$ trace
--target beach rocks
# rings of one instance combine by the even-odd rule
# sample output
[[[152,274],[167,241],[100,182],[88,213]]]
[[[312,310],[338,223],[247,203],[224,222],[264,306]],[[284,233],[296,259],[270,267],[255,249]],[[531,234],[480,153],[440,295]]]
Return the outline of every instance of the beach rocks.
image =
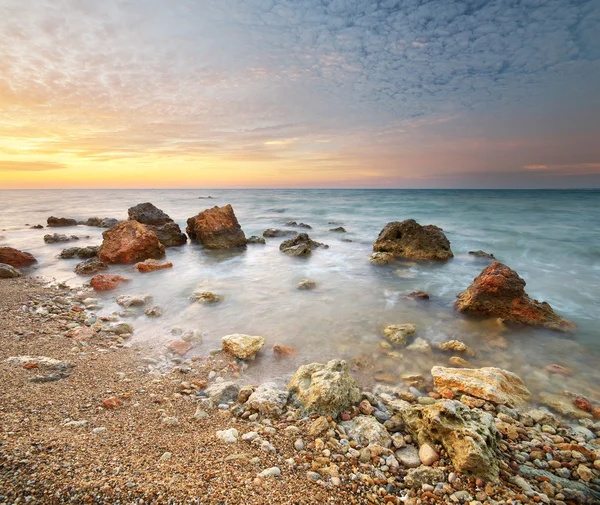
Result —
[[[316,283],[313,281],[307,279],[303,279],[298,282],[298,283],[296,287],[298,290],[312,290],[316,288]]]
[[[458,311],[468,315],[492,317],[498,317],[508,322],[542,327],[557,331],[568,331],[574,328],[573,323],[563,319],[554,312],[548,303],[531,299],[525,292],[525,281],[515,272],[502,263],[495,262],[485,268],[473,281],[466,291],[459,294],[455,306]]]
[[[258,336],[253,336],[241,334],[233,334],[222,337],[222,347],[225,352],[227,352],[240,359],[252,359],[256,354],[264,345],[265,341],[264,337]]]
[[[99,251],[99,256],[100,260],[110,263],[136,263],[150,258],[155,259],[162,257],[165,252],[165,248],[159,241],[156,235],[144,225],[134,220],[122,221],[112,228],[103,233],[103,242]]]
[[[76,219],[63,218],[59,218],[52,216],[47,219],[47,226],[50,227],[60,227],[75,226],[78,224]]]
[[[53,243],[68,242],[72,240],[78,240],[80,239],[76,236],[66,236],[68,235],[53,233],[55,234],[48,234],[44,235],[43,239],[45,243],[51,244]]]
[[[426,293],[422,291],[411,291],[407,296],[416,300],[429,300],[430,296]]]
[[[168,350],[177,355],[182,356],[186,354],[193,347],[191,343],[182,339],[172,339],[167,342],[166,346]]]
[[[147,294],[140,294],[138,295],[122,295],[117,297],[116,302],[121,306],[127,308],[134,306],[144,306],[152,300],[151,296]]]
[[[376,252],[370,255],[370,262],[375,265],[386,265],[394,261],[394,255],[384,252]]]
[[[0,264],[0,278],[4,279],[11,278],[16,278],[21,276],[22,274],[16,269],[12,266],[7,264],[1,263]]]
[[[100,274],[96,275],[90,279],[90,284],[92,288],[96,291],[104,291],[111,290],[116,288],[119,282],[126,282],[130,280],[119,275],[109,274]]]
[[[346,233],[346,229],[345,228],[340,226],[341,227],[332,228],[328,230],[331,232],[342,233]]]
[[[416,332],[416,328],[414,324],[408,323],[403,324],[398,324],[390,325],[385,328],[383,332],[384,337],[393,344],[400,346],[405,346],[409,338]]]
[[[90,258],[76,265],[73,271],[79,275],[89,275],[94,274],[107,269],[108,265],[102,261],[95,258]]]
[[[246,408],[255,410],[266,416],[280,416],[282,413],[289,396],[289,392],[280,390],[275,383],[269,382],[260,385],[249,397],[245,405]]]
[[[191,239],[199,242],[209,249],[224,249],[234,247],[241,247],[246,245],[246,237],[238,222],[231,205],[227,205],[220,208],[215,206],[211,209],[208,209],[187,220],[187,232]]]
[[[285,230],[269,228],[263,232],[263,237],[270,238],[274,238],[288,236],[293,236],[298,235],[298,232],[294,230]]]
[[[206,291],[202,292],[194,292],[190,299],[200,303],[209,305],[218,303],[222,301],[224,297],[211,292]]]
[[[488,259],[491,260],[495,260],[495,256],[493,254],[487,253],[481,250],[476,250],[478,251],[469,251],[468,255],[472,255],[478,258]]]
[[[420,445],[440,443],[449,455],[457,471],[495,482],[498,480],[498,463],[495,452],[500,437],[495,426],[494,419],[491,415],[478,409],[472,409],[457,401],[450,400],[437,402],[431,405],[412,405],[401,400],[392,402],[390,406],[401,416],[410,434]]]
[[[439,460],[439,454],[428,444],[426,443],[421,445],[419,449],[419,458],[422,464],[426,466],[431,466],[435,462]]]
[[[10,357],[5,360],[5,363],[12,365],[19,366],[28,369],[40,367],[53,370],[64,372],[72,368],[73,365],[69,362],[56,359],[44,356],[19,355]]]
[[[9,265],[13,267],[18,268],[29,266],[37,261],[34,256],[29,253],[25,252],[9,247],[0,247],[0,263]]]
[[[169,262],[162,260],[150,259],[144,260],[146,261],[135,263],[134,267],[138,272],[145,273],[154,271],[162,269],[172,268],[173,264]]]
[[[86,259],[93,258],[97,256],[99,250],[99,246],[88,246],[86,247],[71,247],[63,250],[59,255],[59,259],[70,259],[76,257],[82,259]]]
[[[240,390],[240,386],[238,383],[231,381],[225,381],[225,382],[210,384],[205,390],[205,392],[215,405],[225,404],[236,401]]]
[[[360,390],[353,378],[349,375],[347,362],[339,360],[332,360],[325,364],[313,363],[299,367],[288,384],[287,388],[296,403],[305,415],[315,414],[337,416],[342,411],[359,402],[361,398]]]
[[[292,256],[305,257],[311,254],[312,250],[319,247],[328,248],[328,245],[314,241],[305,233],[302,233],[293,238],[285,241],[280,244],[280,251]]]
[[[187,235],[181,232],[179,225],[173,222],[170,222],[160,226],[148,225],[146,226],[150,231],[154,232],[160,242],[166,247],[175,247],[187,244]]]
[[[446,260],[453,257],[449,241],[439,227],[432,225],[422,226],[412,219],[401,222],[390,222],[383,228],[373,246],[373,251],[390,253],[396,257],[415,260]]]
[[[395,453],[396,457],[401,464],[409,468],[415,468],[420,466],[421,462],[419,452],[415,447],[411,445],[407,445],[398,449]]]
[[[217,431],[216,435],[219,440],[225,443],[236,443],[238,439],[238,431],[234,428],[229,429]]]
[[[562,395],[542,392],[538,396],[539,403],[548,407],[560,414],[568,418],[577,419],[592,418],[591,414],[581,409],[574,405],[572,399]]]
[[[106,218],[92,217],[87,220],[85,224],[88,226],[106,228],[110,228],[116,225],[119,221],[114,218]]]
[[[277,358],[292,357],[296,355],[296,348],[289,346],[276,344],[272,346],[273,355]]]
[[[424,466],[409,470],[409,471],[404,479],[405,484],[412,489],[421,489],[427,485],[434,487],[437,484],[445,481],[445,476],[443,470],[436,468],[431,468]]]
[[[248,238],[246,242],[248,244],[266,244],[266,242],[264,238],[256,236],[252,236]]]
[[[128,215],[130,220],[134,220],[147,225],[162,225],[172,221],[172,219],[165,213],[149,202],[142,203],[128,209]]]
[[[387,448],[391,447],[391,437],[387,430],[375,417],[366,415],[359,415],[348,421],[344,421],[340,423],[350,438],[359,444],[364,446],[368,446],[372,444]]]
[[[296,227],[307,229],[312,229],[312,226],[302,222],[298,223],[295,221],[290,221],[285,223],[285,226]]]
[[[450,340],[448,341],[440,342],[435,345],[439,350],[453,352],[464,353],[470,356],[474,356],[475,352],[464,343],[457,340]]]
[[[431,371],[433,377],[434,385],[438,391],[449,390],[463,393],[498,404],[513,406],[521,405],[527,402],[531,395],[519,377],[514,373],[497,368],[489,367],[476,369],[462,368],[450,368],[434,366]]]

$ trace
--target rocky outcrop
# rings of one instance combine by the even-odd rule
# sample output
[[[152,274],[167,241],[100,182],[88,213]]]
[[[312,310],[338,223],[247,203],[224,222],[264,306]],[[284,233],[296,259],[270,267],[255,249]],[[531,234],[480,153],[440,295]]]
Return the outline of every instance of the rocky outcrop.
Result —
[[[557,331],[565,332],[575,328],[572,322],[563,319],[554,312],[548,303],[542,302],[529,298],[524,289],[526,282],[513,270],[501,263],[495,262],[485,268],[473,281],[466,291],[459,294],[455,306],[458,311],[468,315],[502,318],[506,322],[542,327]]]
[[[144,225],[134,220],[122,221],[112,228],[103,233],[103,242],[99,251],[99,259],[108,263],[136,263],[150,258],[155,259],[162,257],[165,252],[165,248],[159,241],[156,235]]]
[[[304,415],[315,414],[337,416],[342,411],[359,402],[361,398],[360,391],[355,381],[349,374],[347,362],[339,360],[332,360],[325,364],[313,363],[301,366],[295,373],[288,384],[287,388],[296,403],[300,408]]]
[[[150,202],[142,203],[128,209],[128,215],[130,220],[134,220],[147,225],[162,225],[173,221],[166,213],[159,209]]]
[[[396,414],[400,415],[413,439],[417,441],[419,445],[426,444],[432,445],[438,443],[442,445],[450,457],[455,468],[459,472],[478,477],[494,482],[498,481],[499,468],[495,452],[500,436],[496,428],[493,416],[478,409],[472,409],[457,401],[439,401],[431,405],[413,405],[399,399],[388,404]]]
[[[29,253],[25,252],[9,247],[0,247],[0,263],[6,264],[16,268],[20,268],[28,266],[36,262],[37,261],[34,256]]]
[[[144,260],[146,261],[135,263],[134,267],[138,272],[145,273],[154,271],[162,269],[173,268],[173,263],[162,260],[150,259]]]
[[[17,269],[10,265],[2,263],[0,263],[0,279],[13,278],[20,277],[22,274]]]
[[[294,230],[283,230],[279,229],[269,228],[263,232],[263,237],[270,238],[274,238],[288,236],[294,236],[298,235],[298,232]]]
[[[59,259],[70,259],[76,257],[82,259],[87,259],[92,258],[97,256],[99,250],[99,246],[89,246],[80,248],[78,247],[73,247],[65,249],[59,254]]]
[[[234,247],[244,247],[246,244],[246,237],[238,222],[231,205],[227,205],[223,207],[214,207],[201,212],[197,215],[188,219],[186,231],[191,239],[197,241],[209,249],[224,249]]]
[[[187,235],[181,232],[179,225],[173,222],[170,222],[160,226],[147,225],[148,229],[155,233],[161,243],[166,247],[175,247],[187,244]]]
[[[489,401],[496,404],[503,404],[511,406],[518,406],[527,402],[531,395],[521,379],[515,373],[497,368],[487,367],[477,369],[461,368],[449,368],[438,366],[434,366],[431,371],[435,387],[441,393],[445,390],[462,393]]]
[[[95,258],[91,258],[76,265],[73,271],[79,275],[89,275],[94,274],[107,269],[109,267],[106,263]]]
[[[305,233],[302,233],[293,238],[286,240],[280,244],[280,251],[291,256],[304,257],[309,256],[313,250],[319,247],[328,248],[329,246],[325,244],[314,241]]]
[[[432,225],[422,226],[412,219],[401,222],[390,222],[383,228],[373,246],[374,252],[386,252],[391,254],[395,257],[414,260],[447,260],[453,257],[449,241],[439,227]]]
[[[118,285],[119,282],[126,282],[130,280],[119,275],[109,274],[98,274],[90,279],[90,284],[92,288],[96,291],[105,291],[115,289]]]
[[[233,334],[222,337],[222,346],[223,350],[240,359],[252,359],[256,354],[264,345],[265,341],[264,337],[258,336],[253,336],[241,334]]]
[[[244,407],[257,411],[266,416],[280,416],[282,413],[288,399],[289,393],[278,388],[277,384],[270,382],[260,385],[249,397]]]
[[[389,448],[391,444],[391,437],[387,430],[375,417],[368,415],[359,415],[350,420],[339,423],[345,430],[348,436],[357,443],[364,446],[368,446],[372,444],[380,446],[385,448]]]
[[[385,328],[383,333],[385,338],[393,344],[401,346],[406,346],[408,339],[415,334],[416,328],[414,324],[408,323],[403,324],[398,324],[390,325]]]
[[[76,219],[63,218],[59,218],[52,216],[47,219],[47,226],[50,227],[58,227],[75,226],[78,224]]]

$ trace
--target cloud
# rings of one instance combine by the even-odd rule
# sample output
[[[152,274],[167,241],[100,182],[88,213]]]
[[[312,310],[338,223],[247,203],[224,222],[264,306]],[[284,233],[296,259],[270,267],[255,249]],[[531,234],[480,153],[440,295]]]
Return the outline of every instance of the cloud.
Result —
[[[549,166],[545,165],[525,165],[523,168],[527,170],[547,170]]]
[[[44,161],[36,162],[12,161],[6,161],[0,160],[0,172],[41,172],[66,169],[67,167],[65,164],[52,162],[42,162]]]

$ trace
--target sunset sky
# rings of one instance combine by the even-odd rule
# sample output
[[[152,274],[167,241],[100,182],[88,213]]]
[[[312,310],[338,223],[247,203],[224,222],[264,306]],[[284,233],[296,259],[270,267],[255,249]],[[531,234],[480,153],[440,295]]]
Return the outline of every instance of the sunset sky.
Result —
[[[600,0],[461,1],[371,0],[0,0],[0,188],[133,187],[348,187],[448,188],[489,187],[600,187]]]

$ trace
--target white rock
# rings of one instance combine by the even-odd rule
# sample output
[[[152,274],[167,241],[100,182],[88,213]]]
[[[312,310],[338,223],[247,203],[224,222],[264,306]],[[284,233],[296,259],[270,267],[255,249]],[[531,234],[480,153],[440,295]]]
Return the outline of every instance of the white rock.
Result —
[[[251,442],[259,437],[259,435],[257,432],[253,431],[249,432],[248,432],[242,435],[242,440]]]
[[[167,452],[163,453],[159,460],[162,462],[169,460],[172,456],[172,453],[170,452]]]
[[[373,416],[359,415],[349,421],[345,421],[340,424],[345,430],[349,437],[362,445],[367,446],[371,444],[375,444],[385,448],[389,448],[391,444],[391,437],[385,427]]]
[[[260,349],[264,346],[265,342],[264,337],[258,336],[253,336],[242,334],[233,334],[222,337],[222,346],[223,350],[240,359],[252,359]]]
[[[147,294],[141,294],[137,295],[122,295],[116,298],[116,303],[126,308],[133,306],[142,306],[146,304],[152,300],[151,296]]]
[[[272,467],[264,470],[258,474],[258,477],[262,478],[269,477],[276,477],[280,476],[281,472],[281,470],[277,467]]]
[[[218,439],[225,443],[236,443],[238,438],[238,431],[234,428],[218,431],[216,433]]]
[[[286,391],[280,390],[275,383],[269,382],[260,385],[250,396],[245,404],[246,408],[259,411],[262,415],[267,415],[280,416],[288,399],[289,393]]]
[[[304,443],[302,439],[299,439],[295,441],[294,445],[296,450],[298,451],[302,451],[304,448]]]

